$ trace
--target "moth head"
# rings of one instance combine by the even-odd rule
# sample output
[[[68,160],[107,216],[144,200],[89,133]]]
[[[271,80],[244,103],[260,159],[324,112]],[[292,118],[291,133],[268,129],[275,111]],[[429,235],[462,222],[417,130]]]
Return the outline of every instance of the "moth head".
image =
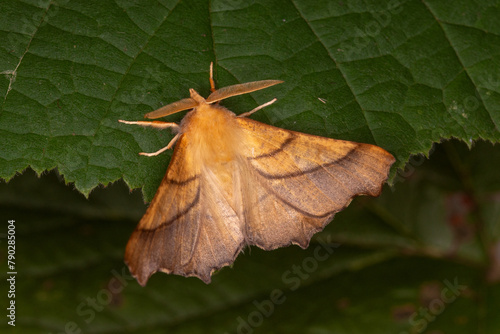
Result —
[[[197,92],[193,89],[191,87],[189,90],[191,98],[191,99],[195,101],[197,105],[207,104],[207,101]]]

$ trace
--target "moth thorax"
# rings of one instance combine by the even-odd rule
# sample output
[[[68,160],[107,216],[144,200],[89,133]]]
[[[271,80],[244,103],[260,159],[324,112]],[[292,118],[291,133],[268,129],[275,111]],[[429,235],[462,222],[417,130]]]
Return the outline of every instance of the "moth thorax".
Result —
[[[201,163],[206,165],[217,164],[224,164],[235,160],[240,143],[241,144],[243,134],[237,123],[235,114],[223,107],[216,105],[203,104],[195,108],[185,117],[181,126],[181,131],[189,141],[190,148],[195,156],[194,158]]]

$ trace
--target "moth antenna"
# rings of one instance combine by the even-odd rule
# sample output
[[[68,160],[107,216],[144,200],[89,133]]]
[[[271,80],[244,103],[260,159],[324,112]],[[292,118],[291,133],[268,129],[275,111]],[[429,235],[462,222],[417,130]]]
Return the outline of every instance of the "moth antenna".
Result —
[[[211,62],[210,65],[210,75],[209,79],[211,88],[211,91],[212,93],[216,91],[214,79],[213,81],[213,62]]]
[[[265,80],[252,82],[223,87],[210,94],[208,98],[206,99],[207,103],[213,103],[230,97],[249,93],[263,89],[283,82],[284,81],[278,80]]]
[[[153,119],[162,117],[166,116],[185,110],[194,108],[198,105],[197,101],[196,101],[191,98],[187,98],[180,100],[160,108],[154,111],[148,113],[143,116],[146,118]]]

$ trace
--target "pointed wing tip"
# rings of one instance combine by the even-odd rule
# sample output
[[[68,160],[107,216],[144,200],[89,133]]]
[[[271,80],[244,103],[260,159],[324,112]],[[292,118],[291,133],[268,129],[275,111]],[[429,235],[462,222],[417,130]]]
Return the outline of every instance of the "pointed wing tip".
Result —
[[[377,187],[373,187],[369,188],[366,192],[358,194],[359,195],[366,195],[370,196],[377,197],[381,194],[384,184],[387,183],[392,165],[396,162],[396,158],[393,155],[383,148],[372,144],[357,143],[359,148],[368,151],[374,151],[378,153],[376,154],[379,158],[380,174],[385,175],[377,181],[381,181],[379,182]]]
[[[137,281],[139,285],[142,285],[140,286],[145,287],[149,279],[149,277],[144,279],[140,279],[139,277],[132,275]]]
[[[137,281],[140,285],[145,287],[150,277],[157,272],[162,272],[166,274],[171,274],[186,277],[195,277],[207,284],[211,284],[211,276],[217,271],[234,263],[237,256],[245,245],[242,241],[236,248],[233,254],[220,258],[208,264],[202,264],[196,261],[184,264],[170,264],[163,262],[164,258],[160,256],[151,261],[151,257],[144,256],[144,247],[139,246],[134,242],[137,237],[136,230],[132,235],[126,248],[124,261],[128,267],[131,274]]]
[[[388,161],[387,162],[389,166],[389,170],[391,166],[396,162],[396,158],[390,153],[384,150],[387,154]]]
[[[386,175],[381,180],[381,181],[377,186],[370,189],[369,190],[368,188],[366,193],[357,194],[360,195],[365,195],[369,196],[376,197],[380,196],[382,192],[384,184],[386,184],[389,177],[391,167],[394,163],[396,160],[393,155],[388,152],[384,150],[386,154],[387,160],[382,168],[383,170],[382,174]],[[354,197],[358,196],[356,195],[351,198],[351,201]]]
[[[124,261],[127,266],[132,277],[134,277],[140,286],[145,287],[150,277],[153,273],[151,273],[147,274],[145,271],[136,269],[133,264],[133,263],[129,261],[127,256],[125,256],[125,260]]]

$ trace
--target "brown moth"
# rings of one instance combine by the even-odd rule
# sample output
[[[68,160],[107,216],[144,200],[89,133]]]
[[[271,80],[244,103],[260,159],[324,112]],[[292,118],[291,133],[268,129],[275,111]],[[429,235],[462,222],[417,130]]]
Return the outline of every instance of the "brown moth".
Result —
[[[255,245],[267,251],[292,244],[306,248],[312,236],[326,226],[337,212],[345,208],[356,195],[378,196],[395,159],[391,154],[377,146],[327,138],[285,130],[246,118],[263,107],[273,103],[275,99],[249,112],[237,115],[216,103],[226,98],[259,90],[283,82],[276,79],[239,84],[215,90],[210,67],[212,93],[206,100],[191,88],[189,97],[149,113],[144,117],[152,119],[191,109],[179,124],[155,121],[119,122],[153,127],[159,129],[172,128],[177,134],[166,147],[154,153],[140,153],[149,156],[154,156],[176,145],[166,173],[150,205],[127,244],[125,259],[133,275],[143,287],[151,275],[158,271],[185,276],[194,276],[210,284],[212,272],[234,262],[239,252],[247,245]]]

